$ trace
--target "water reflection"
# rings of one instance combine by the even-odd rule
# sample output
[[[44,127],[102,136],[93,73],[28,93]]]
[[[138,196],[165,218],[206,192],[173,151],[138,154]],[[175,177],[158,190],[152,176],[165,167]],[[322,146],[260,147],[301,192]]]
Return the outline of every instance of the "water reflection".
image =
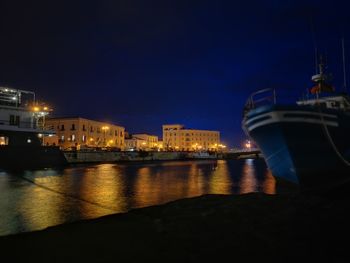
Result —
[[[230,174],[227,161],[222,160],[218,160],[216,165],[212,167],[212,172],[208,182],[210,187],[209,193],[212,194],[232,194],[232,186],[233,182],[230,176]]]
[[[251,192],[255,192],[257,188],[257,177],[254,165],[254,160],[252,159],[246,159],[242,170],[240,184],[240,194],[248,193]]]
[[[267,169],[264,180],[262,184],[262,192],[266,193],[267,194],[275,194],[276,192],[276,183],[275,179],[272,175],[271,171]]]
[[[259,191],[271,194],[275,194],[275,181],[262,160],[218,161],[213,160],[207,161],[197,161],[169,162],[146,164],[132,164],[126,165],[106,164],[72,167],[62,170],[50,170],[28,171],[18,174],[0,172],[0,235],[40,229],[50,226],[80,219],[92,218],[118,212],[124,212],[133,208],[159,204],[178,199],[208,194],[240,194]]]
[[[79,190],[79,195],[90,202],[82,202],[81,211],[88,216],[94,216],[96,213],[96,208],[99,208],[96,214],[109,214],[111,210],[117,212],[123,212],[127,211],[127,202],[125,192],[125,184],[121,170],[118,166],[110,164],[103,164],[89,169],[82,175],[81,186]]]
[[[165,163],[160,166],[146,167],[140,167],[137,172],[137,177],[134,186],[134,195],[132,198],[134,207],[140,207],[164,203],[169,201],[193,196],[197,196],[205,193],[205,181],[203,177],[204,172],[199,163],[193,162],[176,162],[172,163]]]

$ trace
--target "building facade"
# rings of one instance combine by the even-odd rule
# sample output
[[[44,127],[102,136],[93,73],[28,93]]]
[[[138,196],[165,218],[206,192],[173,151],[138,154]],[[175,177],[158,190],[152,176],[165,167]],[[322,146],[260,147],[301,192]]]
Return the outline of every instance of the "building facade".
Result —
[[[146,145],[145,145],[147,149],[152,150],[156,149],[156,148],[158,145],[158,136],[146,134],[134,134],[133,133],[132,138],[135,138],[143,140],[146,142]]]
[[[186,129],[183,125],[179,124],[173,124],[171,125],[163,125],[163,146],[165,150],[195,151],[215,151],[219,150],[220,145],[220,132],[218,131],[201,130],[191,129]]]
[[[52,129],[55,131],[58,138],[58,144],[64,149],[68,149],[72,147],[82,148],[83,147],[111,147],[123,150],[124,148],[124,136],[125,128],[123,127],[108,123],[96,121],[78,117],[69,117],[67,118],[51,118],[46,120],[46,125],[47,129]]]
[[[158,143],[158,136],[146,134],[142,133],[144,134],[135,134],[131,135],[128,139],[125,139],[125,149],[128,150],[140,150],[149,151],[158,150],[160,145]]]
[[[135,138],[127,138],[129,139],[125,139],[125,150],[128,151],[133,151],[146,150],[146,141],[141,139]]]

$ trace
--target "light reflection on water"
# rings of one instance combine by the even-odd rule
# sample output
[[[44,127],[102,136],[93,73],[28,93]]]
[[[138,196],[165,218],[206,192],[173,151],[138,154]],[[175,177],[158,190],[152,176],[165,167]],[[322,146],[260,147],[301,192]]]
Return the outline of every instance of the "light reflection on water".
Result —
[[[61,170],[50,170],[28,171],[17,173],[0,172],[0,235],[4,235],[26,231],[38,230],[50,226],[81,219],[93,218],[113,213],[124,212],[134,208],[160,204],[178,199],[208,194],[240,194],[252,192],[264,192],[270,194],[275,194],[275,181],[262,160],[216,160],[165,162],[143,164],[105,164],[71,167]]]

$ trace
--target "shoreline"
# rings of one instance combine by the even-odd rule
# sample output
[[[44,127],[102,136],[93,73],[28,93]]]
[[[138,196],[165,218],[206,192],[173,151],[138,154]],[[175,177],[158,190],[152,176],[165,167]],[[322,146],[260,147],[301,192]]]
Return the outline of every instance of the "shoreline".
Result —
[[[206,195],[174,201],[161,205],[135,209],[125,213],[108,215],[99,218],[77,221],[47,228],[43,230],[0,237],[0,244],[3,249],[2,257],[13,260],[34,260],[38,262],[114,262],[119,260],[123,262],[147,261],[162,262],[197,262],[201,260],[215,260],[227,258],[249,260],[268,260],[285,262],[303,259],[318,260],[331,262],[348,260],[350,256],[346,253],[350,229],[348,222],[350,218],[346,213],[350,206],[347,198],[333,200],[311,195],[304,195],[291,191],[274,195],[260,193],[252,193],[240,195]],[[20,249],[21,253],[15,253],[16,249]]]

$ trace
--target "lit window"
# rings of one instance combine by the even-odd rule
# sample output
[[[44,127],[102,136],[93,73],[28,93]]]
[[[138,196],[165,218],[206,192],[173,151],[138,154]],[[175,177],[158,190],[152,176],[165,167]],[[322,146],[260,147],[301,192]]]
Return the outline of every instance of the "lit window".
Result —
[[[75,138],[75,134],[72,134],[71,136],[71,140],[74,141],[75,141],[76,137]]]
[[[0,145],[8,145],[8,137],[2,136],[0,136]]]

